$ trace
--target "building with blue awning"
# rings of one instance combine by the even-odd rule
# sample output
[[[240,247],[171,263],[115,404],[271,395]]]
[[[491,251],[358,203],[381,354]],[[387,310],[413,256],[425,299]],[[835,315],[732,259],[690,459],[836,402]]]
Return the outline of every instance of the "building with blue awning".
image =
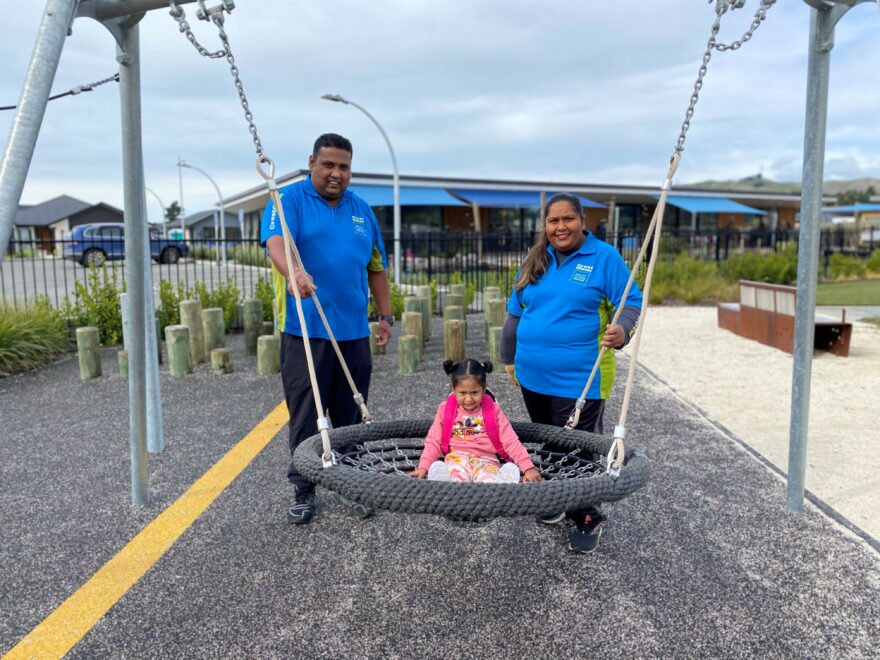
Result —
[[[646,229],[654,212],[659,194],[658,186],[646,186],[541,181],[474,179],[451,177],[400,175],[400,201],[403,234],[480,231],[487,233],[533,232],[540,226],[542,193],[546,200],[558,191],[578,195],[585,208],[585,220],[589,230],[600,233],[604,225],[609,232],[638,234]],[[670,232],[711,231],[721,229],[794,229],[800,204],[800,194],[756,191],[726,191],[676,186],[668,200],[663,229]],[[393,209],[392,177],[387,174],[354,172],[349,188],[371,205],[384,231],[391,232]],[[227,211],[235,213],[241,210],[245,218],[245,236],[258,237],[260,216],[269,199],[264,185],[251,188],[224,200]],[[281,187],[301,180],[309,174],[303,169],[278,177],[277,182]]]

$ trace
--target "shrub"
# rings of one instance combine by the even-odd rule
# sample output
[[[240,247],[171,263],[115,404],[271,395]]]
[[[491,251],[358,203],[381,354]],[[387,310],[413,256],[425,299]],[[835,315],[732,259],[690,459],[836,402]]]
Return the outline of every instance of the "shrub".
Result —
[[[880,275],[880,249],[875,249],[868,258],[865,264],[867,271],[873,274]]]
[[[719,274],[718,268],[714,262],[701,260],[686,256],[679,256],[671,262],[659,261],[655,266],[651,285],[650,300],[651,304],[659,304],[670,299],[692,304],[732,299],[736,297],[736,285],[725,281]],[[646,269],[642,269],[637,277],[640,287],[644,288]]]
[[[741,279],[778,284],[792,284],[796,281],[797,273],[797,252],[796,247],[792,242],[781,251],[768,254],[750,253],[730,257],[719,265],[721,276],[732,283]]]
[[[400,319],[405,309],[404,299],[405,297],[398,284],[390,284],[391,313],[396,319]],[[368,314],[369,318],[373,319],[377,317],[378,311],[373,300],[371,298],[368,308]]]
[[[265,249],[257,245],[249,244],[236,246],[230,253],[230,257],[239,263],[259,267],[269,267],[271,263]]]
[[[71,320],[75,327],[94,326],[99,329],[101,343],[105,345],[116,345],[122,341],[122,319],[119,295],[125,292],[125,283],[121,281],[121,288],[117,287],[117,267],[114,263],[110,268],[105,262],[99,269],[93,265],[89,267],[85,284],[80,281],[75,282],[74,301],[66,297],[61,306],[61,313]]]
[[[241,299],[241,294],[231,277],[227,282],[219,285],[212,291],[208,291],[204,282],[196,281],[194,285],[194,295],[199,299],[202,309],[215,308],[221,308],[223,311],[225,331],[229,331],[236,326],[238,319],[238,310]]]
[[[866,270],[866,263],[857,257],[835,253],[830,256],[829,266],[832,279],[855,278],[859,278],[864,277]]]
[[[273,309],[274,297],[274,290],[271,282],[267,279],[260,276],[255,283],[254,292],[254,297],[262,301],[263,309],[263,321],[274,321],[274,313]]]
[[[160,280],[159,291],[159,296],[160,304],[156,311],[156,315],[159,325],[160,336],[164,337],[164,328],[169,325],[178,325],[180,322],[180,315],[179,306],[180,300],[186,297],[183,283],[179,283],[176,289],[168,280]]]
[[[66,322],[61,313],[53,309],[46,298],[38,297],[33,304],[23,307],[16,307],[4,302],[0,302],[0,376],[6,376],[37,367],[68,351],[72,347]]]
[[[189,252],[189,256],[194,259],[201,260],[217,260],[217,252],[215,248],[211,248],[201,244],[191,245]]]

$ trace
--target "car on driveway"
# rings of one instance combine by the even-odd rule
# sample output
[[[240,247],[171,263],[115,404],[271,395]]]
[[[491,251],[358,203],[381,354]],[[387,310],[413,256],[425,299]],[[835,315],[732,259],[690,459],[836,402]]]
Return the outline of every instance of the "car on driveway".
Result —
[[[124,234],[124,225],[117,223],[92,223],[74,227],[64,249],[64,257],[75,261],[86,267],[92,264],[100,265],[107,260],[119,260],[125,257]],[[153,235],[151,231],[150,243],[151,258],[158,263],[171,264],[175,263],[188,254],[188,246],[182,241]]]

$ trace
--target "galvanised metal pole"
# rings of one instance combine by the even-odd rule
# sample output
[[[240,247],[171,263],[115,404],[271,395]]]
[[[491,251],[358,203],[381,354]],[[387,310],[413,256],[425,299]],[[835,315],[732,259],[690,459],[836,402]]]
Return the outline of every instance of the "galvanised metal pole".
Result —
[[[131,424],[131,477],[132,503],[137,506],[147,505],[149,498],[148,488],[147,419],[146,391],[147,387],[146,358],[146,303],[144,273],[145,257],[144,205],[145,201],[142,148],[139,55],[139,30],[137,24],[121,29],[117,55],[119,64],[121,109],[125,227],[125,268],[130,307],[130,320],[133,330],[129,339],[129,400]]]
[[[804,499],[812,357],[814,344],[816,287],[818,272],[819,240],[819,222],[821,213],[830,62],[830,52],[833,45],[833,25],[829,9],[812,8],[810,29],[800,225],[798,248],[798,263],[793,364],[787,493],[787,508],[791,511],[804,511]]]
[[[225,272],[227,264],[226,242],[225,223],[225,211],[222,194],[215,180],[204,170],[198,167],[192,165],[181,160],[180,166],[195,170],[204,175],[210,182],[213,186],[218,196],[218,203],[220,220],[219,229],[217,235],[222,245],[222,263]]]
[[[399,175],[396,156],[389,138],[379,122],[364,108],[356,103],[336,94],[324,94],[322,99],[351,105],[365,114],[377,128],[388,146],[392,162],[393,172],[393,232],[394,246],[393,255],[394,283],[400,286],[401,274],[401,220],[399,184]]]
[[[46,5],[23,88],[0,166],[0,262],[5,254],[24,186],[66,36],[76,11],[77,0],[48,0]]]

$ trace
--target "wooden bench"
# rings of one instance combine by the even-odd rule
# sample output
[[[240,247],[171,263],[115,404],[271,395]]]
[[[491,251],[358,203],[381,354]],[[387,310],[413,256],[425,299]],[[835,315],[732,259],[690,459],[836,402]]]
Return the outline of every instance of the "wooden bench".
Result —
[[[720,303],[717,308],[718,326],[742,336],[793,354],[795,327],[796,287],[740,280],[740,303]],[[842,320],[819,315],[815,316],[815,331],[814,348],[848,357],[853,324],[846,322],[844,310]]]

